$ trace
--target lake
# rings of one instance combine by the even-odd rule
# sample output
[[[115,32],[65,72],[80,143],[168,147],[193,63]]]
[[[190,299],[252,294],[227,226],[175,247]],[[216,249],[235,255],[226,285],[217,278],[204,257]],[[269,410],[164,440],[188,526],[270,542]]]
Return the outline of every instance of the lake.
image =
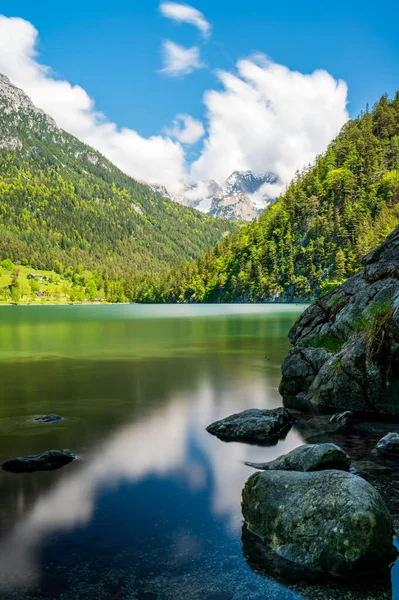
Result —
[[[270,408],[282,405],[278,387],[282,360],[289,348],[287,333],[304,307],[300,305],[122,306],[8,307],[0,310],[0,460],[67,447],[78,455],[79,459],[57,471],[17,475],[0,471],[0,598],[32,600],[55,598],[62,600],[255,600],[268,599],[291,600],[303,598],[274,580],[258,575],[244,557],[242,540],[241,489],[252,471],[243,461],[269,461],[304,442],[294,428],[273,448],[223,442],[209,435],[204,428],[214,420],[251,407]],[[52,424],[34,423],[34,417],[52,412],[64,416],[64,421]]]

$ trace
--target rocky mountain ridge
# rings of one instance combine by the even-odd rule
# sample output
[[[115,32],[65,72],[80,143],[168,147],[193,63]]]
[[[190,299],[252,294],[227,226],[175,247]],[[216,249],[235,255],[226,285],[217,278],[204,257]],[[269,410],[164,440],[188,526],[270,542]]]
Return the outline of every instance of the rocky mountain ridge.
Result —
[[[155,192],[179,203],[196,209],[206,214],[225,219],[250,221],[254,219],[275,200],[261,190],[265,184],[273,185],[279,180],[274,173],[269,172],[262,175],[255,175],[251,170],[245,171],[234,171],[221,186],[214,180],[209,180],[186,186],[186,193],[182,196],[172,196],[164,186],[151,186]]]
[[[0,148],[22,149],[23,143],[18,134],[18,128],[20,127],[22,119],[28,119],[29,128],[33,131],[38,131],[43,125],[52,130],[61,132],[52,118],[34,105],[30,98],[19,88],[13,85],[8,77],[0,73],[0,111],[10,118],[6,121],[2,118],[2,123],[0,139]]]

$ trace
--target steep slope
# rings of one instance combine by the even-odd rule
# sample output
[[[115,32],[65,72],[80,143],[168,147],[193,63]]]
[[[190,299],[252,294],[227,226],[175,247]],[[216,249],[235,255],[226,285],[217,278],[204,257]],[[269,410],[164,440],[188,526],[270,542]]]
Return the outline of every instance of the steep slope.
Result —
[[[109,278],[133,277],[142,272],[155,273],[188,259],[194,258],[221,239],[226,232],[232,232],[238,228],[237,224],[214,219],[160,197],[147,186],[139,183],[124,174],[100,154],[59,128],[51,118],[35,107],[23,91],[13,86],[6,77],[0,75],[0,260],[7,258],[38,268],[62,270],[70,265],[73,270],[96,269]]]
[[[138,296],[143,301],[151,300],[173,302],[220,302],[309,300],[358,271],[361,258],[385,239],[399,222],[399,92],[392,102],[384,95],[371,111],[347,123],[339,135],[330,145],[325,154],[317,159],[315,164],[296,177],[283,195],[255,221],[221,243],[198,260],[170,273],[167,277],[143,287]]]

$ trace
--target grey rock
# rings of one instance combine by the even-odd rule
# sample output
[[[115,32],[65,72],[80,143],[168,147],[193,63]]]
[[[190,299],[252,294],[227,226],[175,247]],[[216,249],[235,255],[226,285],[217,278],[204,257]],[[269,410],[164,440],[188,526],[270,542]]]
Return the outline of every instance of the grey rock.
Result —
[[[242,412],[234,414],[228,417],[213,423],[206,428],[209,433],[225,440],[232,440],[260,443],[275,443],[279,437],[286,433],[294,420],[291,412],[285,408],[277,408],[275,409],[249,409]]]
[[[38,471],[56,470],[76,459],[76,455],[69,450],[50,450],[41,454],[24,457],[19,457],[8,460],[1,465],[3,470],[14,473],[24,473]]]
[[[51,414],[45,415],[35,418],[35,422],[52,423],[57,422],[63,420],[63,417],[60,416],[52,413]]]
[[[306,348],[298,347],[290,350],[282,365],[282,371],[283,377],[279,391],[285,398],[290,397],[292,407],[296,409],[296,404],[301,404],[301,395],[308,390],[316,375],[322,366],[332,355],[323,348]],[[296,398],[296,403],[293,399]]]
[[[339,446],[329,443],[324,443],[320,444],[309,444],[300,446],[287,454],[280,457],[272,461],[264,463],[256,463],[246,462],[245,464],[254,468],[262,470],[281,470],[306,472],[332,469],[348,471],[350,467],[350,458]]]
[[[377,574],[372,572],[368,578],[366,574],[356,578],[340,578],[320,572],[313,571],[300,566],[279,556],[263,543],[262,539],[249,531],[244,523],[242,530],[242,550],[249,567],[254,571],[257,576],[261,575],[269,581],[274,581],[283,585],[287,595],[283,594],[285,599],[299,598],[303,600],[392,600],[391,571],[387,569]],[[279,585],[275,590],[271,590],[270,594],[260,596],[258,600],[278,600],[282,600],[282,589]],[[287,589],[292,590],[293,594],[288,593]]]
[[[286,407],[309,411],[316,409],[325,412],[350,410],[378,415],[399,415],[399,227],[385,241],[379,248],[367,256],[363,262],[364,270],[318,299],[304,312],[291,329],[289,339],[296,346],[290,350],[282,366],[282,380],[279,388]]]
[[[330,422],[331,423],[337,424],[339,427],[344,429],[350,427],[353,423],[354,420],[352,411],[343,411],[345,412],[335,414],[331,417]]]
[[[326,470],[308,473],[277,471],[258,472],[251,476],[244,487],[242,501],[243,516],[250,531],[261,537],[264,543],[280,556],[301,566],[319,572],[324,572],[339,576],[352,576],[388,568],[396,554],[393,545],[393,528],[392,519],[379,493],[365,480],[352,474],[334,470]]]
[[[383,244],[366,256],[363,261],[366,279],[370,281],[380,280],[392,276],[397,277],[399,270],[399,239],[398,228],[393,233],[389,235],[384,244]]]
[[[385,436],[377,443],[376,448],[377,452],[384,454],[390,454],[399,455],[399,433],[395,432],[390,432]]]

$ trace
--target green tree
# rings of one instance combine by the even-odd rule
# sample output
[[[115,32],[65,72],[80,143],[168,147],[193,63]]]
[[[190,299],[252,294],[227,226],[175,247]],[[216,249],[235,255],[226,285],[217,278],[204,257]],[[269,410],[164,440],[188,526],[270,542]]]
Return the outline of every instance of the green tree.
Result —
[[[189,262],[155,277],[147,277],[128,288],[135,289],[133,299],[141,301],[176,302],[231,302],[277,300],[311,300],[326,289],[358,271],[364,255],[379,245],[392,230],[399,225],[399,93],[391,102],[385,95],[371,110],[360,117],[347,122],[337,138],[332,141],[324,155],[318,157],[314,164],[297,173],[285,192],[259,218],[225,239],[194,262]]]
[[[86,296],[89,300],[94,301],[97,297],[98,292],[96,284],[93,278],[90,278],[87,282],[85,288],[85,292]]]
[[[346,263],[345,255],[342,249],[340,248],[336,251],[335,262],[334,273],[335,279],[341,282],[345,277]]]
[[[11,278],[11,286],[17,288],[19,287],[19,275],[20,271],[19,268],[15,267],[14,267],[12,271]]]
[[[19,288],[14,286],[10,286],[10,296],[12,303],[17,304],[19,303],[21,296]]]

